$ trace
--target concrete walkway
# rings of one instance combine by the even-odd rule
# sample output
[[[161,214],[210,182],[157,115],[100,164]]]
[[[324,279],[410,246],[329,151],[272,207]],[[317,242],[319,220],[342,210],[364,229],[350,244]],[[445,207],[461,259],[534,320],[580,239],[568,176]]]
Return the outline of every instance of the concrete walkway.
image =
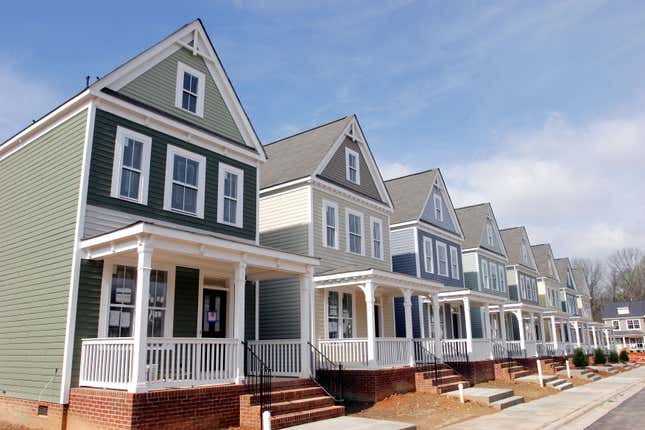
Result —
[[[558,429],[566,426],[567,430],[584,429],[645,387],[645,367],[642,367],[568,390],[555,395],[549,396],[504,410],[498,413],[477,418],[446,427],[446,429],[455,430],[479,428],[494,429]]]
[[[343,416],[326,420],[314,422],[293,427],[289,427],[289,430],[329,430],[333,429],[352,430],[416,430],[416,426],[413,424],[391,421],[364,418],[360,417],[351,417]]]

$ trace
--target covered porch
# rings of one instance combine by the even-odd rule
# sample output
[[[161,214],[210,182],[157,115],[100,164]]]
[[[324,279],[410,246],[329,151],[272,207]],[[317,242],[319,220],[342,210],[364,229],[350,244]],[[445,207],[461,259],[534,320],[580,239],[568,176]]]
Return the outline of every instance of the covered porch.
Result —
[[[253,355],[271,368],[274,376],[296,376],[307,377],[311,374],[308,343],[312,338],[311,310],[313,306],[313,269],[318,263],[317,259],[287,253],[252,244],[143,222],[81,242],[82,258],[86,261],[103,264],[100,279],[100,302],[96,337],[82,338],[78,365],[78,385],[84,387],[109,388],[140,392],[164,388],[200,386],[244,382],[246,375],[245,369],[254,370],[247,360]],[[299,279],[300,335],[298,339],[257,341],[252,333],[257,333],[259,297],[257,281],[291,277]],[[89,318],[96,318],[96,311],[91,312],[79,305],[79,315],[85,312]]]
[[[507,349],[501,353],[513,358],[529,358],[547,356],[553,355],[551,349],[547,346],[543,320],[543,308],[528,303],[519,302],[507,303],[502,307],[496,306],[491,309],[495,318],[504,320],[500,323],[502,347]]]
[[[547,348],[553,351],[554,355],[560,356],[572,354],[575,347],[570,321],[570,315],[560,311],[548,310],[544,312],[544,322],[545,336]]]

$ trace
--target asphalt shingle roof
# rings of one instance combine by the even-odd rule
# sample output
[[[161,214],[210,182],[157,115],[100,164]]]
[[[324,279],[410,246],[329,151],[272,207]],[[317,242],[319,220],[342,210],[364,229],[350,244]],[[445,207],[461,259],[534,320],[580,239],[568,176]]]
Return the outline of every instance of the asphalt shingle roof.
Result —
[[[568,268],[570,267],[570,263],[569,259],[565,257],[566,258],[562,258],[554,259],[562,287],[567,287],[567,276]],[[575,278],[574,281],[575,283]]]
[[[425,171],[385,181],[386,186],[392,200],[395,209],[391,217],[391,224],[409,221],[415,221],[419,218],[426,202],[428,196],[432,189],[438,170],[434,169]]]
[[[612,318],[641,317],[645,317],[645,300],[639,300],[641,301],[622,302],[618,302],[608,303],[603,306],[602,313],[602,318]],[[625,307],[629,308],[629,314],[618,314],[618,308],[623,308]]]
[[[487,219],[489,203],[483,203],[481,204],[455,209],[460,224],[464,235],[464,240],[463,249],[478,248],[480,245],[482,234]]]
[[[554,279],[557,279],[555,274],[551,274],[550,270],[548,265],[549,255],[552,255],[552,251],[550,254],[550,244],[541,244],[539,245],[532,245],[531,248],[533,252],[535,259],[537,268],[540,275]]]
[[[514,265],[521,265],[532,270],[536,269],[530,265],[532,264],[523,262],[521,256],[521,244],[522,240],[525,236],[528,237],[524,226],[517,227],[509,228],[500,230],[500,234],[505,247],[509,264]],[[527,249],[529,253],[532,253],[532,249],[527,241]]]
[[[574,266],[573,272],[574,280],[578,293],[582,295],[590,296],[590,293],[583,270],[580,268],[575,268]]]

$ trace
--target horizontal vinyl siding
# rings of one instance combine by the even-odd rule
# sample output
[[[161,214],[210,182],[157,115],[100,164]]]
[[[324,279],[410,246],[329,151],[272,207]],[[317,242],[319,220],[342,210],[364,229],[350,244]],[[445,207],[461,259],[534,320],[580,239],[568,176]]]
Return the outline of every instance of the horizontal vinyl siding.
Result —
[[[289,278],[287,279],[273,280],[260,282],[259,303],[259,331],[260,339],[296,339],[300,338],[300,302],[299,279],[295,278]]]
[[[6,158],[0,161],[0,200],[3,204],[0,213],[0,396],[23,398],[55,402],[59,402],[72,260],[83,149],[88,111],[83,111]]]
[[[88,189],[87,203],[97,207],[119,211],[129,215],[121,218],[125,220],[133,217],[151,219],[186,227],[243,238],[254,241],[256,237],[257,176],[255,167],[242,163],[219,154],[191,144],[103,111],[97,109],[91,161],[90,179]],[[119,125],[152,138],[149,186],[148,191],[148,206],[110,197],[116,130]],[[163,206],[166,175],[166,157],[167,145],[175,146],[206,157],[205,200],[204,219],[164,210]],[[217,223],[218,170],[220,161],[244,171],[243,229]],[[111,217],[116,222],[122,221],[117,217]],[[113,226],[118,228],[128,224]]]
[[[425,253],[423,241],[423,237],[430,237],[432,240],[432,249],[434,270],[432,274],[425,271],[425,264],[420,264],[420,274],[422,278],[429,279],[442,283],[447,286],[457,287],[460,288],[464,286],[463,276],[460,275],[458,280],[451,277],[450,268],[451,263],[450,246],[457,248],[457,255],[459,262],[459,268],[463,273],[463,266],[461,250],[461,244],[449,241],[437,235],[418,229],[418,244],[420,260],[421,262],[425,262]],[[447,244],[448,276],[443,276],[438,274],[438,261],[436,247],[438,241]]]
[[[245,289],[245,340],[255,340],[255,328],[256,294],[255,292],[256,286],[255,282],[247,282]]]
[[[259,207],[260,215],[260,244],[299,254],[309,254],[308,233],[310,218],[309,187],[299,188],[265,196],[260,199]]]
[[[395,230],[390,232],[390,246],[392,257],[392,270],[395,272],[401,273],[413,276],[417,276],[417,267],[415,247],[414,229],[410,228],[408,229]]]
[[[198,306],[199,284],[199,270],[182,267],[176,267],[175,289],[174,310],[173,333],[173,337],[196,337],[197,331],[197,318]]]

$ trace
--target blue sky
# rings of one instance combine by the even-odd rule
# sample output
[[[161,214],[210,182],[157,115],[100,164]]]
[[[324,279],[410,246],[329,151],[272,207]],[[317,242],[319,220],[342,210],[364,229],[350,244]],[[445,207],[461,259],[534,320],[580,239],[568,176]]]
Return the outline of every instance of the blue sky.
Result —
[[[350,113],[357,113],[367,137],[386,177],[432,167],[441,167],[457,205],[490,200],[502,226],[526,224],[533,242],[552,241],[556,253],[601,256],[620,246],[645,246],[645,228],[639,225],[645,212],[645,193],[633,185],[645,182],[645,77],[645,2],[568,1],[536,2],[325,1],[321,2],[220,0],[180,6],[178,2],[68,2],[64,3],[24,1],[3,5],[0,36],[0,140],[7,137],[82,88],[85,75],[101,76],[193,18],[201,17],[263,143]]]

